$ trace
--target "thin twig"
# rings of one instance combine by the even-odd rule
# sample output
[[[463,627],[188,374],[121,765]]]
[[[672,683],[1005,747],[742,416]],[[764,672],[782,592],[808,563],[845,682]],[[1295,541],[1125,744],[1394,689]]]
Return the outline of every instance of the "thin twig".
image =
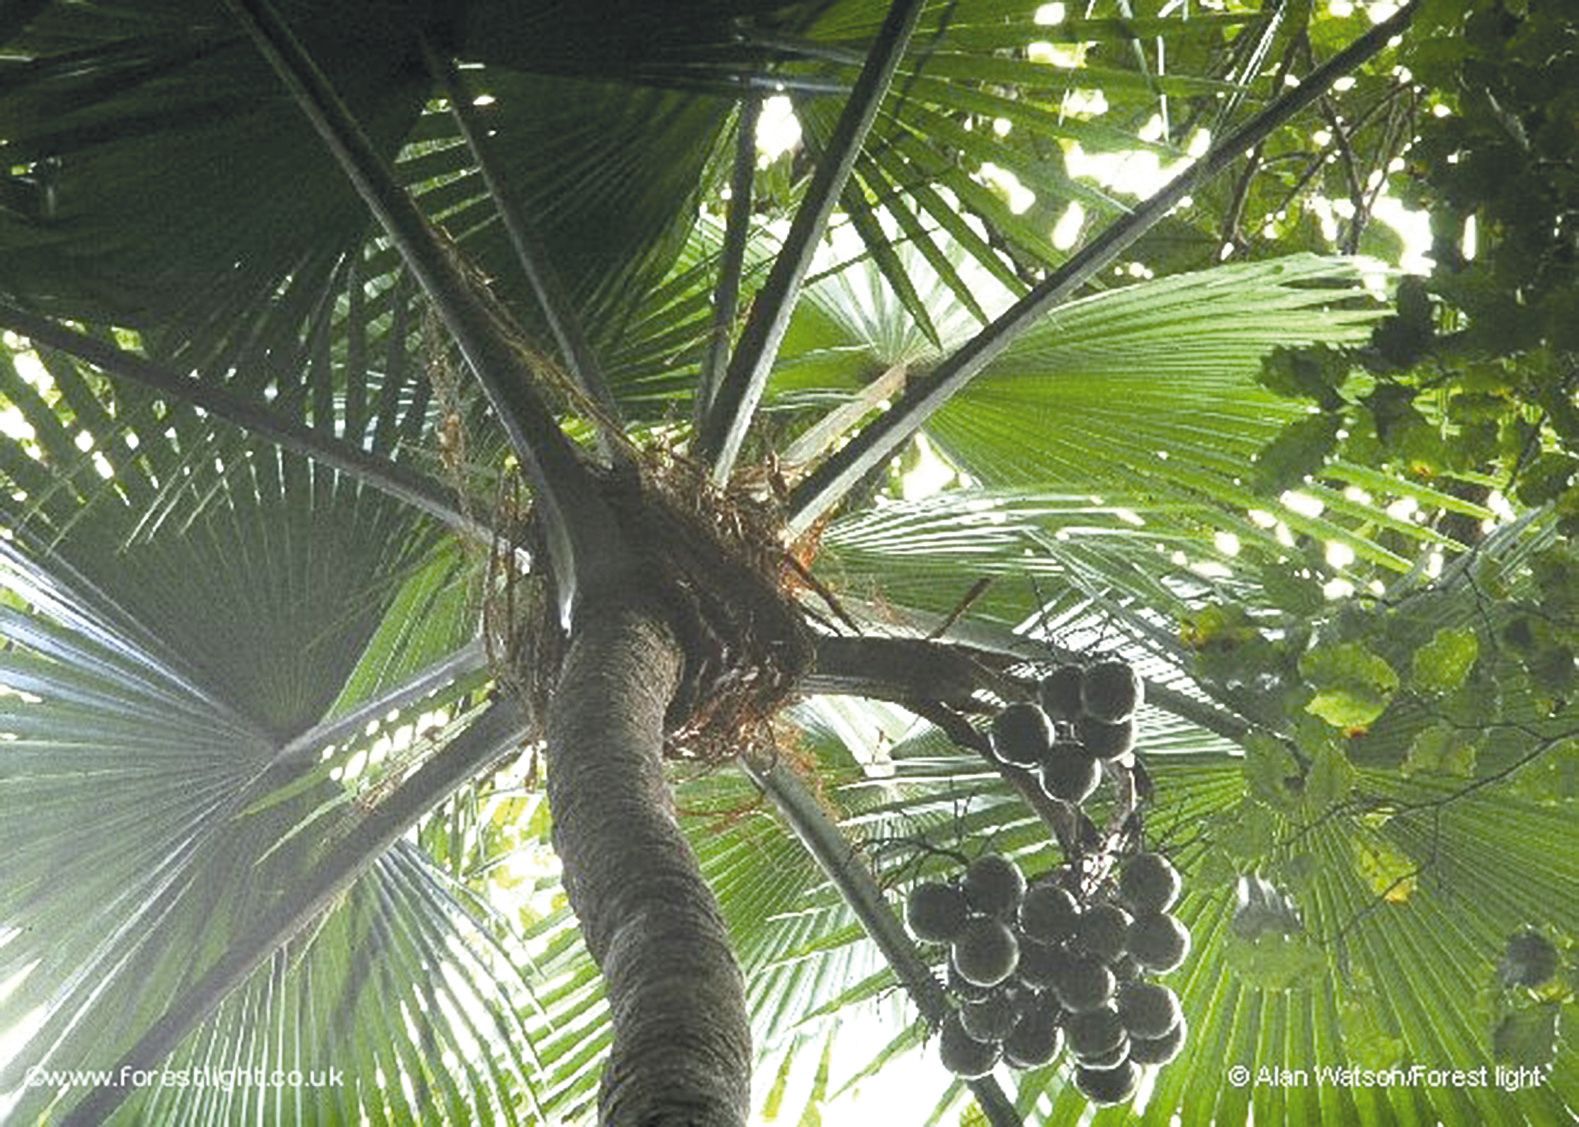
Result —
[[[817,595],[839,620],[853,632],[859,635],[862,631],[860,625],[845,609],[837,597],[824,583],[791,552],[784,552],[784,560],[800,580]]]
[[[934,629],[926,635],[927,640],[932,641],[942,638],[969,609],[989,588],[993,582],[993,576],[983,576],[976,581],[956,605]]]
[[[1003,762],[993,755],[987,738],[955,711],[934,701],[913,700],[905,706],[935,725],[958,746],[975,752],[990,767],[1012,786],[1047,828],[1066,858],[1076,858],[1081,852],[1077,810],[1068,803],[1048,795],[1033,772]]]

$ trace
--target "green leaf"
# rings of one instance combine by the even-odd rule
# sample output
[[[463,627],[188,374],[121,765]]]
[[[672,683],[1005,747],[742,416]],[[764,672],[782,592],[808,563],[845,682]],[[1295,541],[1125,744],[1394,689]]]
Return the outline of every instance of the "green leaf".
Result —
[[[1275,393],[1290,398],[1308,398],[1329,410],[1343,403],[1338,392],[1348,377],[1352,364],[1348,356],[1338,349],[1323,345],[1302,348],[1279,347],[1264,357],[1257,381]]]
[[[1328,967],[1328,954],[1315,942],[1305,935],[1291,936],[1264,934],[1251,941],[1237,935],[1230,936],[1225,943],[1226,958],[1233,971],[1249,983],[1262,989],[1277,991],[1299,988],[1325,978]]]
[[[1387,661],[1357,641],[1313,649],[1302,656],[1299,665],[1300,671],[1317,692],[1305,709],[1335,727],[1346,729],[1365,729],[1386,710],[1399,683],[1396,673]]]
[[[1475,630],[1465,627],[1442,627],[1436,631],[1431,641],[1414,653],[1411,668],[1411,686],[1419,691],[1439,695],[1446,694],[1459,688],[1468,676],[1479,655],[1479,639]]]
[[[1512,1065],[1540,1067],[1549,1066],[1555,1058],[1558,1030],[1559,1007],[1553,1003],[1541,1003],[1517,1010],[1503,1017],[1494,1030],[1492,1038],[1494,1055],[1497,1061]]]
[[[1516,775],[1510,784],[1510,790],[1527,799],[1542,803],[1567,803],[1579,799],[1579,740],[1566,740],[1546,752],[1537,760]]]
[[[1317,750],[1305,779],[1304,794],[1305,810],[1312,816],[1321,814],[1346,798],[1354,786],[1356,771],[1341,748],[1331,743]]]
[[[1258,733],[1247,739],[1244,767],[1245,777],[1250,794],[1275,809],[1289,809],[1298,803],[1297,789],[1304,784],[1298,761],[1290,749],[1273,737]]]
[[[1259,802],[1246,800],[1229,809],[1212,822],[1212,841],[1240,861],[1256,860],[1272,853],[1277,833],[1276,818],[1268,807]],[[1279,770],[1297,766],[1289,755],[1286,759],[1273,759]],[[1275,752],[1262,749],[1258,741],[1254,754],[1258,760],[1274,756]],[[1282,744],[1275,744],[1276,750],[1287,753]]]
[[[1352,988],[1344,990],[1339,1009],[1344,1045],[1353,1063],[1380,1070],[1396,1067],[1405,1060],[1406,1043],[1394,1033],[1386,1018],[1381,998],[1370,983],[1369,975],[1357,974]]]
[[[1436,724],[1420,732],[1411,742],[1406,759],[1400,769],[1406,777],[1421,774],[1454,776],[1468,778],[1475,774],[1477,754],[1477,740],[1471,735],[1446,724]]]
[[[1317,473],[1336,447],[1344,418],[1339,414],[1320,413],[1289,422],[1275,439],[1256,455],[1253,485],[1257,492],[1267,495],[1276,495],[1303,482],[1307,477]]]

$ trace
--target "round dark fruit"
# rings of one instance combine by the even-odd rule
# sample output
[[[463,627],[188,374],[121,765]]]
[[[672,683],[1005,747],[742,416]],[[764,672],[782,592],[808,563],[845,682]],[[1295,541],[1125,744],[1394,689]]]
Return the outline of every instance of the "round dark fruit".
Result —
[[[1543,935],[1532,929],[1515,935],[1510,939],[1499,966],[1499,974],[1506,985],[1533,987],[1545,983],[1555,975],[1558,967],[1558,954],[1553,944]]]
[[[1160,854],[1147,852],[1134,855],[1125,862],[1119,876],[1119,892],[1125,903],[1137,914],[1148,914],[1166,911],[1177,901],[1181,887],[1180,875],[1171,863]]]
[[[906,899],[905,918],[910,932],[918,941],[939,943],[950,942],[962,932],[967,922],[969,911],[965,893],[957,886],[936,882],[927,882],[916,885]]]
[[[1131,919],[1130,914],[1116,904],[1102,903],[1087,909],[1080,919],[1073,942],[1087,953],[1107,962],[1113,962],[1126,951],[1127,932]]]
[[[1077,1089],[1093,1103],[1100,1106],[1108,1106],[1124,1102],[1132,1097],[1138,1084],[1139,1072],[1133,1064],[1127,1061],[1113,1069],[1096,1069],[1084,1066],[1076,1069],[1074,1078]]]
[[[1173,1029],[1159,1038],[1149,1039],[1134,1038],[1131,1042],[1130,1053],[1130,1060],[1137,1064],[1148,1065],[1164,1065],[1175,1059],[1184,1045],[1187,1033],[1187,1022],[1182,1016]]]
[[[1017,702],[1008,705],[993,720],[990,731],[991,746],[997,757],[1005,763],[1025,767],[1033,766],[1047,755],[1053,739],[1052,725],[1041,709],[1033,703]]]
[[[1155,973],[1165,973],[1176,969],[1186,958],[1190,949],[1190,935],[1184,925],[1168,912],[1137,916],[1129,926],[1126,945],[1129,951],[1142,966]]]
[[[1143,974],[1143,969],[1133,956],[1127,952],[1109,964],[1110,968],[1114,974],[1115,978],[1120,985],[1137,980]]]
[[[1028,937],[1044,943],[1058,943],[1073,935],[1079,922],[1081,911],[1079,903],[1067,889],[1053,883],[1040,883],[1027,890],[1019,908],[1019,924]]]
[[[1020,957],[1016,973],[1019,982],[1035,990],[1047,989],[1055,983],[1065,957],[1058,947],[1021,935],[1019,939]]]
[[[1104,660],[1087,667],[1080,681],[1081,706],[1085,715],[1110,724],[1129,720],[1142,700],[1142,684],[1138,676],[1128,663],[1118,660]]]
[[[1051,988],[1039,991],[1022,988],[1016,998],[1020,1020],[1024,1021],[1029,1019],[1042,1020],[1061,1026],[1067,1015]]]
[[[1073,1015],[1067,1019],[1065,1026],[1069,1047],[1072,1053],[1083,1060],[1106,1056],[1128,1038],[1116,1008],[1110,1003],[1097,1008]]]
[[[1080,743],[1085,747],[1088,754],[1102,760],[1111,760],[1122,756],[1134,748],[1136,740],[1136,730],[1133,718],[1121,722],[1111,723],[1086,716],[1077,723],[1076,733]]]
[[[1116,1068],[1130,1058],[1131,1039],[1126,1034],[1114,1048],[1105,1053],[1092,1055],[1087,1057],[1076,1057],[1080,1064],[1091,1068],[1100,1069]]]
[[[940,1030],[939,1051],[941,1062],[954,1075],[967,1079],[979,1078],[990,1073],[1000,1057],[1000,1045],[995,1042],[981,1042],[971,1037],[961,1022],[958,1013],[946,1017]]]
[[[1099,959],[1080,953],[1070,953],[1060,969],[1053,987],[1059,1001],[1065,1009],[1072,1013],[1079,1013],[1096,1009],[1109,1001],[1115,992],[1116,984],[1113,974]]]
[[[946,988],[954,997],[963,1001],[973,1001],[988,997],[993,991],[993,987],[979,986],[962,978],[957,969],[950,960],[946,977]]]
[[[1154,1039],[1166,1036],[1183,1017],[1177,995],[1169,987],[1153,982],[1132,982],[1121,987],[1117,994],[1117,1011],[1124,1027],[1132,1037],[1140,1039]]]
[[[1041,679],[1038,687],[1041,706],[1047,715],[1057,720],[1073,720],[1080,714],[1082,706],[1081,699],[1082,670],[1078,665],[1066,664],[1057,667]]]
[[[969,864],[960,882],[970,911],[1003,919],[1012,919],[1017,911],[1026,886],[1025,878],[1016,864],[996,854],[983,854]]]
[[[1018,944],[1009,928],[1000,921],[980,916],[971,920],[952,947],[952,960],[961,977],[973,985],[990,987],[1000,984],[1015,971],[1019,956]]]
[[[1034,1068],[1050,1063],[1063,1049],[1064,1035],[1059,1023],[1061,1012],[1055,1004],[1050,1004],[1025,1014],[1013,1031],[1003,1042],[1003,1056],[1011,1066],[1022,1069]]]
[[[1048,796],[1078,805],[1088,799],[1096,789],[1101,779],[1100,764],[1078,743],[1060,742],[1054,744],[1049,756],[1042,763],[1040,774],[1041,787]]]
[[[980,1000],[963,1002],[959,1009],[962,1025],[970,1036],[980,1041],[1002,1041],[1015,1027],[1019,1018],[1019,1011],[1016,999],[1005,990],[1000,989]]]

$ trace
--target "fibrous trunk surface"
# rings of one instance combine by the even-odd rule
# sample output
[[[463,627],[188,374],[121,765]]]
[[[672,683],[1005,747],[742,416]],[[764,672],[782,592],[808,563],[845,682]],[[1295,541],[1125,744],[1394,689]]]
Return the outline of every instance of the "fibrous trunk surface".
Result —
[[[548,717],[548,797],[554,813],[554,846],[563,864],[565,886],[588,948],[603,970],[615,1034],[600,1093],[600,1122],[611,1127],[738,1127],[748,1115],[751,1055],[742,981],[714,898],[678,823],[661,760],[666,710],[680,680],[684,654],[662,614],[638,601],[587,600],[580,609]]]

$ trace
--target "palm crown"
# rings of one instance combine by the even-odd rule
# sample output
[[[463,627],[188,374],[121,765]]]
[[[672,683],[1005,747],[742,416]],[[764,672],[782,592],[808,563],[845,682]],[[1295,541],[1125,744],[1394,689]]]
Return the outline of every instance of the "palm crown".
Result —
[[[1560,772],[1567,732],[1534,683],[1475,666],[1504,696],[1478,756],[1424,703],[1468,683],[1453,653],[1489,616],[1480,561],[1493,560],[1513,599],[1561,533],[1536,510],[1465,551],[1436,518],[1491,519],[1483,498],[1358,458],[1307,458],[1310,408],[1263,377],[1263,361],[1287,346],[1361,347],[1388,310],[1375,295],[1386,268],[1298,238],[1218,265],[1222,207],[1273,212],[1277,191],[1210,178],[1234,157],[1285,143],[1285,125],[1345,73],[1362,73],[1350,118],[1395,80],[1360,68],[1409,18],[1339,31],[1288,94],[1268,61],[1287,44],[1280,15],[1143,4],[1081,19],[1019,3],[707,0],[658,5],[31,3],[0,19],[0,128],[12,173],[0,185],[0,324],[11,331],[0,391],[9,407],[0,724],[0,1108],[21,1119],[164,1121],[584,1122],[605,1072],[604,1115],[644,1096],[640,1027],[640,970],[622,966],[620,901],[596,851],[675,801],[705,888],[672,877],[699,915],[650,941],[699,951],[695,981],[731,1052],[726,936],[742,971],[759,1115],[786,1119],[917,1049],[940,1014],[926,963],[883,897],[986,847],[1046,869],[1069,849],[970,744],[1003,681],[1088,649],[1125,653],[1145,675],[1146,834],[1183,868],[1194,954],[1175,976],[1191,1041],[1136,1105],[1147,1122],[1557,1119],[1579,1101],[1554,1002],[1497,1009],[1495,959],[1521,926],[1579,930],[1570,809],[1523,768]],[[1279,711],[1267,639],[1339,618],[1323,583],[1412,601],[1377,669],[1342,650],[1298,722]],[[1235,1086],[1228,1065],[1471,1066],[1492,1058],[1556,1063],[1530,1090]],[[112,1065],[345,1069],[338,1086],[236,1090],[37,1081],[42,1071]],[[1181,156],[1196,134],[1216,139],[1172,194],[1135,204],[1071,172],[1072,146]],[[643,637],[577,650],[601,612],[660,572],[688,595],[697,635]],[[1087,1102],[1057,1066],[968,1085],[992,1121],[1075,1122]],[[917,682],[860,641],[903,637],[993,675]],[[805,132],[796,151],[759,163],[752,133],[764,98],[785,95]],[[574,748],[638,742],[637,780]],[[654,699],[592,708],[603,674]],[[1090,230],[1073,248],[1049,233],[1074,201]],[[607,654],[657,655],[621,681]],[[939,1113],[966,1096],[937,1069]],[[712,537],[747,563],[713,571]],[[1070,105],[1096,89],[1107,113]]]

